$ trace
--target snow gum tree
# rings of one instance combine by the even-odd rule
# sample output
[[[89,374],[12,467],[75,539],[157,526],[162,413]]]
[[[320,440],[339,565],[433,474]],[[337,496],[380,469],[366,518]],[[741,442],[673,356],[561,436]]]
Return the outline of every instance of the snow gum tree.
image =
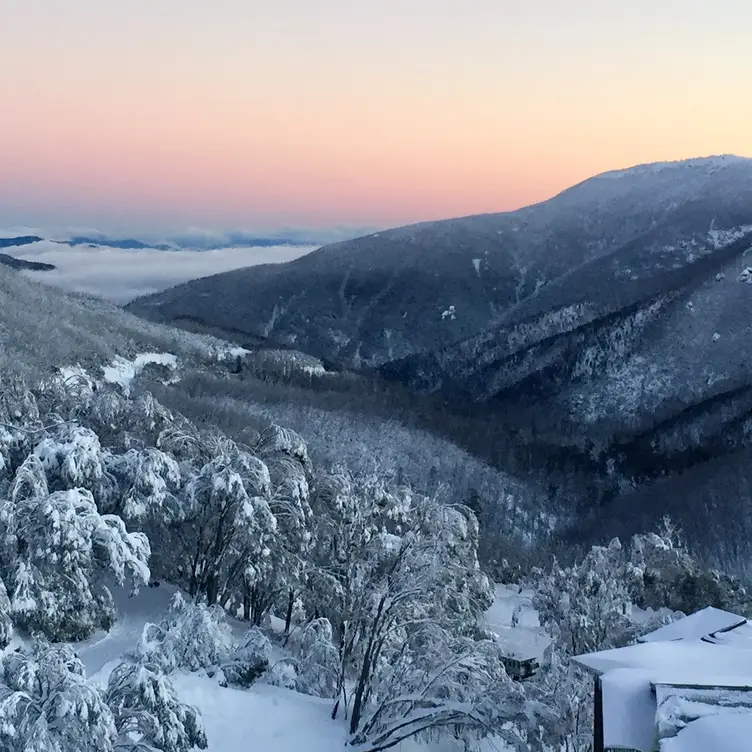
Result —
[[[13,626],[10,600],[4,582],[0,578],[0,651],[10,643],[13,633]]]
[[[258,627],[253,626],[244,636],[239,646],[222,666],[222,670],[228,684],[244,687],[248,687],[263,675],[273,664],[274,650],[270,640]]]
[[[112,714],[99,690],[87,682],[82,664],[69,647],[51,647],[41,643],[33,646],[28,652],[18,651],[7,654],[0,665],[0,748],[6,752],[110,752],[118,735]]]
[[[114,668],[105,692],[87,680],[83,665],[71,648],[35,642],[31,647],[6,654],[0,663],[0,748],[5,752],[114,752],[118,750],[137,752],[188,752],[195,748],[206,749],[207,741],[198,711],[180,701],[170,681],[157,667],[126,662]]]
[[[379,711],[377,721],[369,721],[383,697],[412,696],[416,674],[405,671],[407,666],[418,666],[434,648],[440,649],[429,659],[434,672],[452,664],[460,653],[476,665],[488,665],[489,675],[493,672],[484,643],[474,641],[480,615],[492,602],[492,586],[477,564],[478,527],[469,508],[450,506],[404,489],[391,490],[379,479],[354,480],[344,470],[319,481],[314,499],[316,568],[311,577],[310,608],[331,621],[340,657],[339,677],[334,716],[342,704],[350,715],[349,730],[358,744],[377,734],[376,750],[394,745],[403,736],[422,734],[445,724],[441,690],[432,696],[436,683],[426,689],[427,702],[409,710],[404,704]],[[473,723],[470,715],[456,714],[445,725],[457,727]],[[414,711],[422,717],[419,723],[405,722]],[[352,693],[348,698],[349,677],[352,681]],[[507,677],[501,667],[500,682]],[[395,664],[405,669],[395,672]],[[437,630],[430,638],[428,630]]]
[[[185,482],[179,493],[179,515],[165,527],[179,541],[182,582],[193,597],[206,599],[210,604],[217,603],[235,612],[241,609],[245,619],[258,626],[274,606],[281,604],[286,610],[288,629],[293,607],[306,577],[311,515],[307,449],[304,442],[293,432],[271,425],[253,447],[242,446],[221,436],[205,435],[178,427],[163,432],[159,440],[160,450],[171,453],[180,465]]]
[[[629,573],[632,578],[635,602],[643,607],[658,608],[665,607],[688,614],[709,606],[746,614],[752,610],[752,600],[742,582],[730,575],[702,567],[683,542],[679,530],[666,517],[655,532],[633,536],[629,548]]]
[[[180,701],[174,688],[165,674],[155,665],[136,663],[125,661],[115,668],[110,676],[104,698],[112,713],[117,733],[116,749],[130,752],[188,752],[194,748],[207,749],[207,739],[199,713],[195,708]]]
[[[176,495],[181,485],[181,474],[179,464],[168,454],[153,447],[149,447],[139,450],[131,449],[122,455],[110,455],[106,460],[106,471],[114,477],[118,487],[118,492],[109,511],[119,515],[130,522],[143,523],[156,517],[168,520],[178,516]]]
[[[427,623],[411,633],[405,642],[376,674],[368,707],[359,726],[354,732],[351,742],[370,752],[391,748],[411,737],[426,742],[435,741],[448,734],[463,742],[466,749],[472,749],[474,744],[492,735],[511,749],[530,750],[520,732],[531,725],[528,701],[521,687],[509,678],[503,666],[501,649],[494,641],[455,636],[440,625]]]
[[[267,501],[263,496],[249,495],[247,485],[253,487],[255,479],[250,480],[238,471],[232,457],[220,456],[208,462],[188,484],[185,514],[186,534],[191,550],[189,581],[189,591],[193,596],[203,594],[210,605],[217,603],[223,589],[234,584],[237,574],[252,580],[264,558],[268,557],[276,529],[276,521],[272,514]]]
[[[594,546],[582,561],[564,569],[555,560],[549,572],[541,573],[535,585],[536,592],[533,602],[541,621],[565,655],[575,655],[626,644],[633,632],[634,626],[630,617],[632,604],[626,560],[619,540],[615,539],[606,547]]]
[[[76,487],[89,490],[96,494],[99,490],[104,477],[104,459],[102,447],[97,434],[87,428],[73,424],[63,424],[38,444],[34,451],[45,470],[50,488],[54,490],[65,490]]]
[[[297,651],[297,690],[303,693],[325,698],[335,698],[338,691],[339,667],[339,653],[333,641],[333,632],[330,622],[325,618],[317,618],[308,623],[303,630]]]
[[[232,636],[223,614],[218,607],[208,607],[203,604],[186,601],[180,593],[175,593],[166,617],[159,623],[146,623],[136,654],[136,662],[158,666],[166,674],[181,668],[193,671],[215,667],[222,663],[232,649]]]
[[[0,524],[2,528],[2,576],[10,592],[11,613],[18,626],[30,632],[38,632],[54,640],[84,639],[96,629],[110,627],[114,618],[112,596],[103,583],[104,574],[112,575],[120,585],[129,577],[135,587],[149,582],[149,540],[140,532],[129,533],[120,517],[100,514],[90,491],[75,489],[48,494],[41,460],[33,455],[19,470],[8,499],[2,500],[0,508]]]
[[[12,477],[17,467],[23,462],[35,440],[44,429],[36,398],[23,381],[12,379],[0,387],[0,479]]]
[[[244,616],[257,626],[274,605],[280,604],[283,609],[285,624],[285,633],[289,635],[295,602],[304,586],[308,572],[308,552],[311,541],[311,524],[310,487],[306,470],[308,460],[299,443],[295,443],[296,451],[266,458],[270,478],[269,507],[275,522],[274,545],[268,547],[269,553],[246,579],[246,590],[243,601]]]

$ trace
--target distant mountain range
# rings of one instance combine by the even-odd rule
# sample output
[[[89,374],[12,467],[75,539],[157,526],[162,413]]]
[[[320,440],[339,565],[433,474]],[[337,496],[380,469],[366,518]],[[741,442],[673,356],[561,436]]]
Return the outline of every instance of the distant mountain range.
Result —
[[[51,264],[40,262],[29,261],[21,259],[18,259],[8,254],[0,253],[0,264],[15,269],[30,271],[39,271],[41,272],[54,270],[56,267]]]
[[[117,237],[98,232],[42,235],[37,234],[12,237],[0,237],[0,248],[21,246],[46,241],[74,247],[83,246],[110,248],[124,250],[193,250],[198,251],[219,250],[227,248],[269,248],[279,246],[316,247],[334,239],[349,239],[357,236],[366,230],[348,228],[329,230],[293,230],[269,234],[235,231],[220,233],[191,232],[179,233],[165,237]]]
[[[216,250],[229,247],[271,247],[284,245],[291,246],[303,246],[318,245],[312,240],[290,237],[268,237],[248,235],[239,233],[229,233],[220,240],[214,239],[201,239],[193,237],[176,237],[168,243],[143,241],[131,238],[125,238],[117,239],[95,235],[91,236],[74,236],[67,240],[56,241],[73,247],[83,245],[107,247],[125,250],[142,250],[153,249],[165,251],[180,249],[205,250]]]
[[[130,251],[150,250],[155,251],[189,250],[200,251],[220,250],[226,248],[271,248],[279,246],[293,246],[303,248],[318,245],[313,239],[293,236],[261,236],[242,233],[228,233],[217,238],[198,236],[178,236],[167,242],[161,242],[131,238],[114,238],[102,235],[74,235],[66,239],[51,239],[36,235],[27,235],[8,237],[0,237],[0,249],[23,248],[37,243],[48,242],[72,247],[85,246],[93,248],[107,248]],[[53,264],[17,258],[0,252],[0,264],[16,269],[28,271],[50,271],[58,268]]]
[[[549,476],[555,496],[574,478],[578,525],[587,517],[604,531],[628,520],[638,529],[669,510],[703,535],[722,512],[752,521],[752,487],[745,481],[752,457],[752,160],[731,155],[635,167],[594,177],[545,202],[517,211],[414,225],[331,245],[286,264],[244,269],[190,282],[131,303],[127,308],[153,320],[224,333],[241,341],[264,340],[287,344],[348,366],[377,368],[385,379],[442,397],[449,409],[472,411],[506,437],[510,453]]]
[[[3,238],[0,237],[0,248],[17,247],[39,242],[44,239],[38,236],[26,235],[27,236],[22,236]]]

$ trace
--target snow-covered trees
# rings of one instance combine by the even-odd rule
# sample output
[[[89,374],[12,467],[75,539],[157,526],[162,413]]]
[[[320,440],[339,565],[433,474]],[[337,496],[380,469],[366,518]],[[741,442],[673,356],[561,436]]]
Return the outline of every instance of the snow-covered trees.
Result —
[[[11,610],[11,605],[4,582],[0,578],[0,650],[6,647],[10,642],[13,632],[13,624]]]
[[[136,523],[142,523],[149,518],[160,516],[166,521],[178,515],[176,494],[180,486],[181,477],[180,468],[176,460],[168,454],[153,447],[147,447],[141,450],[131,449],[122,455],[110,455],[106,461],[106,469],[115,478],[119,488],[110,511]]]
[[[691,583],[707,582],[704,573],[680,542],[677,533],[669,523],[665,522],[658,532],[634,536],[625,547],[616,538],[605,547],[594,545],[584,558],[568,567],[562,567],[555,560],[549,570],[537,573],[532,583],[536,593],[533,602],[542,623],[552,636],[553,642],[536,677],[525,685],[529,696],[538,707],[546,709],[534,738],[546,748],[568,752],[585,752],[590,750],[592,727],[591,678],[568,659],[573,655],[627,645],[640,633],[649,631],[664,620],[659,614],[639,624],[632,619],[633,604],[656,608],[687,603],[687,589],[694,594]]]
[[[276,522],[264,497],[260,495],[250,495],[247,484],[255,491],[256,477],[250,479],[248,473],[240,472],[234,457],[220,456],[207,463],[189,483],[186,502],[185,520],[188,524],[186,532],[191,550],[189,592],[193,595],[204,594],[210,604],[215,604],[229,587],[233,587],[237,579],[253,580],[269,553],[269,547],[276,528]],[[253,468],[252,475],[261,476],[261,472]]]
[[[204,435],[183,426],[164,431],[159,440],[160,450],[173,454],[180,464],[184,480],[179,496],[179,513],[164,530],[175,539],[179,550],[171,575],[182,583],[191,595],[219,604],[258,626],[275,605],[285,609],[288,617],[303,585],[306,568],[306,550],[310,540],[310,518],[308,469],[309,465],[305,443],[294,433],[270,425],[253,447],[243,446],[217,435]]]
[[[187,602],[180,594],[176,592],[166,617],[158,624],[150,623],[145,626],[142,638],[137,648],[136,655],[139,662],[157,665],[167,673],[182,668],[192,671],[219,666],[232,648],[232,642],[230,630],[219,607],[208,607],[204,604]]]
[[[594,546],[582,561],[563,569],[555,560],[549,572],[541,573],[535,584],[536,593],[533,602],[542,623],[552,635],[560,649],[567,655],[574,655],[626,644],[635,627],[630,618],[632,602],[622,547],[618,539],[614,539],[607,547]]]
[[[410,683],[415,675],[393,667],[419,666],[439,644],[444,646],[445,652],[430,659],[434,671],[441,663],[452,664],[458,652],[473,654],[478,618],[492,601],[492,586],[477,564],[477,523],[470,509],[445,505],[438,500],[413,494],[408,489],[392,490],[376,477],[359,482],[344,472],[320,480],[314,499],[316,529],[316,565],[311,577],[311,607],[334,625],[340,660],[336,712],[341,702],[350,713],[350,733],[370,738],[364,727],[381,697],[411,695],[416,689]],[[421,712],[422,721],[412,726],[403,719],[397,725],[410,736],[444,724],[440,691]],[[453,714],[451,725],[456,729],[471,718]],[[439,641],[426,637],[429,627],[447,638]],[[380,727],[376,735],[393,740],[391,733]],[[350,676],[354,680],[350,697],[347,690]],[[379,717],[395,718],[381,710]],[[405,713],[403,705],[396,713]]]
[[[276,521],[277,545],[272,548],[270,558],[265,562],[266,566],[257,570],[249,588],[250,617],[253,623],[260,624],[264,615],[273,604],[282,602],[285,620],[285,632],[289,633],[295,602],[304,587],[309,568],[308,553],[312,538],[311,532],[312,512],[310,504],[310,488],[307,472],[309,463],[304,445],[295,433],[296,441],[291,440],[288,431],[285,435],[288,440],[283,446],[284,452],[280,455],[268,455],[266,458],[273,490],[268,503]]]
[[[124,662],[115,668],[110,676],[104,698],[112,713],[117,734],[116,748],[125,752],[187,752],[195,748],[206,749],[207,741],[200,715],[196,709],[180,701],[170,681],[157,666],[142,663]]]
[[[592,677],[570,661],[569,657],[554,643],[546,652],[541,667],[533,679],[526,682],[524,686],[529,704],[529,709],[533,710],[537,722],[528,726],[524,735],[531,749],[561,752],[592,752],[593,726]]]
[[[299,657],[297,663],[297,690],[303,693],[325,698],[333,698],[337,696],[340,671],[339,655],[333,640],[333,632],[330,622],[324,618],[317,618],[308,623],[304,628],[297,651]]]
[[[104,476],[103,451],[97,434],[87,428],[73,424],[62,424],[52,433],[41,440],[34,450],[34,454],[40,461],[46,473],[49,486],[53,490],[62,490],[74,488],[84,488],[96,493]]]
[[[23,628],[31,632],[39,632],[53,639],[83,639],[97,628],[111,626],[114,616],[111,594],[102,581],[105,574],[113,575],[121,585],[128,575],[135,586],[147,583],[149,578],[148,560],[150,552],[148,539],[141,533],[128,533],[121,518],[111,515],[100,515],[90,491],[75,489],[39,496],[25,496],[29,486],[25,474],[23,483],[16,486],[15,500],[4,501],[0,514],[3,536],[2,574],[10,592],[12,617]]]
[[[664,519],[656,532],[633,536],[629,549],[629,572],[631,576],[635,602],[642,607],[657,608],[665,607],[688,614],[707,606],[712,606],[736,612],[747,613],[752,605],[751,598],[742,582],[730,575],[705,568],[692,556],[682,541],[679,532],[669,519]]]
[[[529,727],[527,700],[522,689],[507,676],[501,659],[502,655],[498,645],[488,640],[481,641],[455,636],[437,624],[426,623],[412,633],[392,658],[379,669],[376,680],[370,690],[369,702],[351,741],[370,752],[388,749],[413,736],[423,741],[434,740],[447,733],[463,741],[468,749],[471,743],[492,735],[518,748],[522,738],[520,733]]]
[[[627,644],[636,634],[636,626],[631,618],[632,598],[628,562],[619,539],[613,539],[606,547],[594,546],[583,559],[565,568],[555,561],[547,572],[539,571],[534,579],[535,594],[533,602],[542,624],[551,635],[553,641],[538,673],[526,686],[529,698],[538,708],[542,708],[536,728],[531,730],[528,740],[546,749],[567,752],[589,752],[592,734],[591,678],[569,660],[574,655]]]
[[[244,636],[242,643],[222,666],[222,670],[228,684],[244,687],[248,687],[258,679],[269,669],[273,662],[273,648],[269,639],[259,628],[254,626]]]
[[[39,643],[26,652],[13,652],[6,655],[0,665],[0,748],[6,752],[111,752],[117,735],[113,716],[100,692],[86,680],[83,665],[70,648],[54,647]]]
[[[36,398],[23,381],[12,380],[3,383],[0,389],[0,479],[11,477],[28,453],[34,439],[44,429]]]
[[[126,662],[114,668],[105,693],[87,680],[83,665],[71,648],[38,642],[27,649],[8,653],[0,663],[0,748],[5,752],[112,752],[119,750],[134,752],[188,752],[194,748],[205,749],[207,744],[201,720],[196,710],[180,701],[167,677],[156,667]]]

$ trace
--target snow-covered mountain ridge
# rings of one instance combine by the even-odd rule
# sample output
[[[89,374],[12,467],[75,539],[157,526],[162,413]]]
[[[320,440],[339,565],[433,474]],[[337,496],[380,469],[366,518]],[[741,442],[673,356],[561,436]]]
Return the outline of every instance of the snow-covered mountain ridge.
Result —
[[[410,389],[430,393],[461,412],[474,403],[484,430],[460,440],[507,471],[540,471],[554,498],[568,500],[567,513],[580,523],[602,508],[609,524],[644,526],[669,509],[683,519],[699,538],[729,517],[712,511],[720,475],[733,489],[724,499],[750,498],[740,485],[752,431],[752,285],[752,159],[720,156],[636,167],[594,177],[545,202],[516,211],[413,225],[326,247],[288,264],[248,269],[198,280],[134,302],[129,309],[147,317],[189,327],[207,325],[242,342],[274,340],[348,365],[377,366],[384,377]],[[503,436],[501,450],[489,447],[492,421],[495,441]],[[740,514],[747,500],[728,510]]]
[[[491,328],[498,319],[551,285],[576,283],[575,272],[614,254],[626,258],[639,246],[657,258],[672,248],[701,249],[711,233],[722,234],[752,223],[752,159],[715,157],[638,167],[597,176],[568,189],[547,201],[516,211],[410,225],[327,246],[286,264],[243,269],[190,282],[130,303],[130,310],[156,320],[223,330],[243,343],[267,339],[350,365],[375,365],[447,346]],[[600,286],[613,287],[609,269],[601,269]]]

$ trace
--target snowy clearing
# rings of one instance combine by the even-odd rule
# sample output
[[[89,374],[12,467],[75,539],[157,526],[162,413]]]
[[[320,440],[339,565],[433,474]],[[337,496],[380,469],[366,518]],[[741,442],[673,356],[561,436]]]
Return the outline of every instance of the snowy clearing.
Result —
[[[533,591],[521,589],[513,585],[497,585],[496,590],[496,599],[486,615],[486,622],[489,629],[496,634],[510,656],[526,658],[541,658],[551,639],[539,624],[538,615],[532,604]],[[512,625],[516,620],[516,626]]]
[[[221,349],[216,354],[216,358],[218,362],[222,362],[228,359],[233,359],[251,354],[251,351],[239,346],[235,346],[227,349]]]
[[[70,379],[83,379],[90,383],[91,379],[87,371],[79,365],[74,366],[60,367],[59,370],[61,376],[64,381],[68,381]]]
[[[173,677],[173,682],[182,700],[201,709],[209,743],[208,752],[233,752],[244,749],[273,750],[280,752],[328,752],[344,749],[347,738],[345,726],[330,719],[331,702],[268,685],[257,684],[246,690],[219,687],[212,679],[195,674],[182,674]]]
[[[103,368],[103,378],[107,382],[121,385],[125,391],[129,392],[133,380],[143,369],[147,364],[160,364],[172,369],[177,368],[177,357],[169,353],[144,353],[138,355],[131,361],[118,357],[114,360],[112,364]]]
[[[278,752],[339,752],[346,749],[347,731],[344,719],[331,720],[332,702],[259,682],[246,690],[222,687],[213,679],[201,673],[177,672],[171,679],[182,701],[192,704],[201,711],[209,743],[207,752],[236,752],[243,749],[274,750]],[[177,588],[164,583],[158,587],[142,589],[132,598],[126,588],[112,588],[121,618],[109,633],[99,632],[88,640],[73,645],[93,681],[100,686],[106,686],[110,674],[126,654],[135,648],[147,623],[161,621]],[[542,651],[548,639],[538,625],[537,615],[530,603],[530,591],[519,594],[514,586],[498,586],[496,602],[488,612],[489,626],[506,640],[528,644]],[[409,740],[396,747],[396,752],[461,752],[461,748],[450,738],[438,743],[422,745]],[[510,627],[512,615],[518,606],[522,607],[519,628]],[[501,742],[488,740],[487,752],[505,752]],[[239,637],[248,626],[231,620],[234,634]],[[15,641],[8,649],[18,646]]]

